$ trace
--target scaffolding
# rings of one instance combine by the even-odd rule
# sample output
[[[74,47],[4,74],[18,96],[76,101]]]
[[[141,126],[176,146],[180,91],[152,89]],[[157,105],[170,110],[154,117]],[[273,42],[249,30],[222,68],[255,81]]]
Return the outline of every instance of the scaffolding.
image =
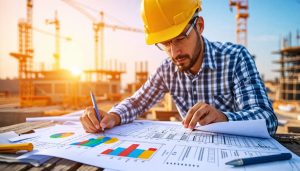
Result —
[[[130,95],[136,92],[147,80],[149,75],[148,68],[148,62],[146,61],[142,62],[136,62],[135,65],[135,82],[127,85],[127,91]]]
[[[248,0],[230,0],[229,3],[229,5],[232,12],[232,7],[236,7],[236,25],[237,23],[236,30],[236,35],[237,43],[240,44],[245,45],[243,46],[247,47],[247,20],[249,16],[248,9]]]
[[[126,71],[126,65],[121,63],[118,64],[116,60],[113,68],[112,66],[112,62],[110,59],[110,64],[108,69],[89,70],[85,70],[83,73],[83,78],[85,78],[85,83],[81,86],[80,91],[80,92],[87,95],[89,90],[93,90],[96,96],[101,97],[107,100],[118,101],[122,99],[121,86],[121,77]],[[99,75],[102,75],[102,79],[98,81]]]
[[[272,53],[276,54],[280,54],[280,58],[278,60],[272,61],[275,63],[280,65],[280,69],[276,70],[275,71],[280,73],[279,86],[279,95],[278,100],[280,100],[300,102],[300,46],[292,46],[291,39],[291,35],[289,39],[284,39],[283,42],[283,47],[278,51]]]
[[[19,84],[20,94],[20,102],[21,106],[26,106],[26,103],[31,103],[32,99],[33,92],[32,85],[32,69],[33,49],[32,42],[33,38],[32,33],[32,10],[33,4],[32,0],[27,0],[27,18],[24,20],[19,20],[18,26],[19,36],[18,52],[16,53],[10,53],[11,56],[16,58],[19,62],[18,71],[18,78],[20,82]]]

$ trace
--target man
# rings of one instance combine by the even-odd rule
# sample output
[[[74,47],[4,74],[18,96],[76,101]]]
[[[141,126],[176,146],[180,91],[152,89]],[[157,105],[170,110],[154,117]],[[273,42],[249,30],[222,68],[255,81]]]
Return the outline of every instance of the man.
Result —
[[[204,19],[198,14],[201,10],[201,1],[197,0],[143,0],[142,5],[141,12],[145,28],[146,38],[147,44],[154,44],[169,55],[162,63],[146,82],[135,94],[116,105],[107,113],[102,111],[103,119],[99,122],[92,107],[87,108],[81,118],[82,125],[87,132],[97,132],[102,129],[107,128],[111,128],[117,125],[131,122],[139,115],[146,111],[162,98],[165,93],[169,92],[176,104],[178,110],[183,119],[182,124],[187,128],[193,129],[197,123],[204,125],[217,122],[235,121],[257,119],[265,119],[268,130],[271,135],[275,134],[277,127],[277,120],[267,96],[264,85],[257,70],[253,59],[249,52],[242,46],[229,43],[210,42],[201,35],[204,29]]]

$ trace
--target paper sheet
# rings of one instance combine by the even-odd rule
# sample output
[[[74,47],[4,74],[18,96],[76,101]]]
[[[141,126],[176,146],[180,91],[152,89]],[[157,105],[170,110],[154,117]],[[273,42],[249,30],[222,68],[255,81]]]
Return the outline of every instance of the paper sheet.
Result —
[[[10,143],[14,143],[15,141],[15,143],[22,140],[29,139],[36,137],[40,135],[39,133],[32,133],[30,134],[26,134],[18,136],[17,136],[10,138],[9,139]]]
[[[211,124],[204,126],[197,126],[196,129],[199,130],[211,132],[221,133],[237,135],[246,136],[256,137],[265,138],[270,138],[270,136],[267,130],[265,121],[266,120],[263,119],[259,120],[253,120],[241,121],[221,122]]]
[[[179,123],[169,123],[137,121],[130,124],[123,125],[106,131],[105,134],[87,134],[81,127],[70,125],[56,126],[52,127],[40,137],[31,139],[31,142],[35,144],[36,150],[31,154],[49,155],[68,159],[104,168],[119,170],[147,171],[148,170],[170,170],[174,171],[191,170],[193,171],[206,170],[300,170],[300,158],[294,154],[292,159],[287,161],[281,161],[237,168],[225,165],[225,162],[238,158],[274,154],[289,151],[272,138],[258,138],[207,132],[197,130],[192,132],[186,130]]]
[[[77,111],[64,115],[65,116],[73,117],[76,116],[80,117],[84,112],[84,110],[80,110],[78,111]]]
[[[10,143],[9,139],[11,138],[18,137],[18,133],[17,135],[14,131],[8,131],[10,132],[1,133],[0,136],[0,144],[9,144]]]
[[[79,116],[61,116],[57,117],[53,116],[54,117],[36,117],[26,118],[26,122],[30,122],[43,121],[79,121]]]

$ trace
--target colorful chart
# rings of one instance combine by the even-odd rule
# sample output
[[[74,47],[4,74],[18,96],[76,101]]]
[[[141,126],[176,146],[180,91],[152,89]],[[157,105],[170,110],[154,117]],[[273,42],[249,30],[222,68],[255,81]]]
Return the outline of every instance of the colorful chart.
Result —
[[[157,149],[155,148],[149,148],[146,150],[142,149],[138,149],[139,144],[133,144],[126,148],[119,147],[115,149],[108,149],[102,152],[101,154],[108,155],[119,156],[135,158],[144,159],[148,159],[154,154]]]
[[[50,138],[64,138],[74,135],[74,133],[72,132],[67,132],[63,133],[59,133],[51,135]]]
[[[105,137],[99,137],[97,138],[91,138],[91,139],[80,142],[72,143],[71,145],[85,146],[90,147],[94,147],[99,145],[103,143],[105,144],[109,144],[117,142],[118,140],[117,138]]]

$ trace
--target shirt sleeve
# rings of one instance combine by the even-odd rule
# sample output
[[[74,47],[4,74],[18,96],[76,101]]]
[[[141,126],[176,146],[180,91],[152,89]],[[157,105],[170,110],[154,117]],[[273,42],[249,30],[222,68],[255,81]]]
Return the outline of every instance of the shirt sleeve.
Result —
[[[222,112],[227,116],[229,121],[264,119],[265,119],[267,128],[270,135],[274,135],[276,131],[278,124],[277,118],[274,112],[271,104],[269,100],[263,83],[260,77],[253,59],[249,52],[244,48],[242,48],[238,56],[234,72],[233,79],[233,87],[232,85],[233,90],[235,105],[237,108],[237,112]]]
[[[162,99],[164,95],[167,91],[167,89],[162,78],[163,65],[161,65],[150,77],[142,87],[130,97],[124,100],[118,104],[113,107],[109,112],[110,113],[112,112],[117,114],[120,115],[121,120],[121,124],[125,124],[131,122],[139,115],[144,113],[145,112],[160,100]]]

